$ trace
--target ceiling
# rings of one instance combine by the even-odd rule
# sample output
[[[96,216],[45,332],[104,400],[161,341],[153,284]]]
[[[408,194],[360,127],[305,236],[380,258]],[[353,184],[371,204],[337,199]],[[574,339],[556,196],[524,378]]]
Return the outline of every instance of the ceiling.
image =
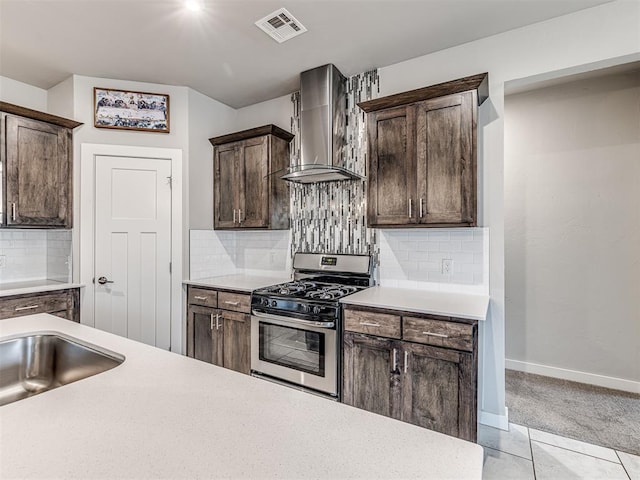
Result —
[[[0,0],[0,75],[46,89],[74,74],[98,77],[187,86],[235,108],[241,107],[287,94],[298,89],[300,71],[332,62],[347,76],[377,67],[381,67],[516,28],[604,3],[611,0],[246,0],[203,0],[203,11],[193,12],[185,8],[182,0]],[[285,6],[309,31],[280,45],[253,24],[257,20]]]

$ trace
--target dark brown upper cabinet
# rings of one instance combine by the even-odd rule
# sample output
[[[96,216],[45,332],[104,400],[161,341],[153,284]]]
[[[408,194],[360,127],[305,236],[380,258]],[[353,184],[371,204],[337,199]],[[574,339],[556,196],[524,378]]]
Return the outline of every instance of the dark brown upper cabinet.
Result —
[[[289,142],[293,139],[293,135],[274,125],[267,125],[222,136],[211,138],[210,141],[214,147],[214,229],[289,229],[289,193],[287,183],[280,178],[289,164]]]
[[[357,104],[367,113],[368,146],[368,224],[373,227],[438,227],[475,226],[477,222],[477,108],[488,96],[488,73],[478,75]]]
[[[81,123],[3,102],[0,102],[1,155],[4,189],[2,193],[2,227],[72,228],[72,194],[73,158],[72,130]]]

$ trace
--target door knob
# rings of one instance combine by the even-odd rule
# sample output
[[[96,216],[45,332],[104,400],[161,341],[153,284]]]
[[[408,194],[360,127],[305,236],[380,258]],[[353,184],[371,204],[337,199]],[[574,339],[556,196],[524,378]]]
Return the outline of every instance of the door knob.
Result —
[[[114,283],[113,281],[107,280],[107,278],[103,276],[102,276],[98,278],[98,283],[102,285],[109,283]]]

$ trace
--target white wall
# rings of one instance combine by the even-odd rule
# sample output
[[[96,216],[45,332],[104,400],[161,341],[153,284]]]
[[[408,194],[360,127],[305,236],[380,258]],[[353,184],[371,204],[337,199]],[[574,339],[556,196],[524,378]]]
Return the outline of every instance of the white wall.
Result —
[[[616,74],[581,80],[510,96],[505,99],[505,242],[506,264],[506,353],[510,366],[561,377],[624,388],[626,381],[635,382],[635,391],[640,390],[640,69],[632,73]],[[582,373],[568,377],[567,370]]]
[[[237,115],[236,110],[189,88],[188,94],[189,130],[189,169],[191,173],[187,189],[189,200],[189,229],[213,229],[213,149],[208,139],[212,137],[232,132],[234,123]]]
[[[0,76],[0,100],[17,105],[37,110],[43,111],[47,111],[47,91],[34,86],[5,77]]]
[[[269,124],[273,124],[287,131],[291,131],[291,123],[292,107],[291,96],[290,94],[267,101],[245,107],[237,110],[237,117],[232,131],[248,129]]]

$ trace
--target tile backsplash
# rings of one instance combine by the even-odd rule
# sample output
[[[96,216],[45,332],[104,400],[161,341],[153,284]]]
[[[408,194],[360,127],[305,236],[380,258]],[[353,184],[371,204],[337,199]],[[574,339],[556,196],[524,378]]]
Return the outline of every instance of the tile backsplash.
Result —
[[[48,279],[66,282],[71,281],[72,235],[71,230],[14,230],[2,229],[0,233],[0,254],[3,258],[4,266],[0,268],[0,283],[5,283]]]
[[[423,289],[465,291],[469,293],[488,293],[489,229],[479,228],[431,229],[407,229],[379,230],[380,248],[379,283],[384,286]],[[443,260],[451,260],[451,273],[443,273]]]
[[[238,273],[261,275],[270,275],[284,272],[288,273],[291,269],[291,258],[289,254],[290,236],[290,230],[258,231],[226,231],[204,230],[190,230],[190,279],[195,280],[210,277]]]

